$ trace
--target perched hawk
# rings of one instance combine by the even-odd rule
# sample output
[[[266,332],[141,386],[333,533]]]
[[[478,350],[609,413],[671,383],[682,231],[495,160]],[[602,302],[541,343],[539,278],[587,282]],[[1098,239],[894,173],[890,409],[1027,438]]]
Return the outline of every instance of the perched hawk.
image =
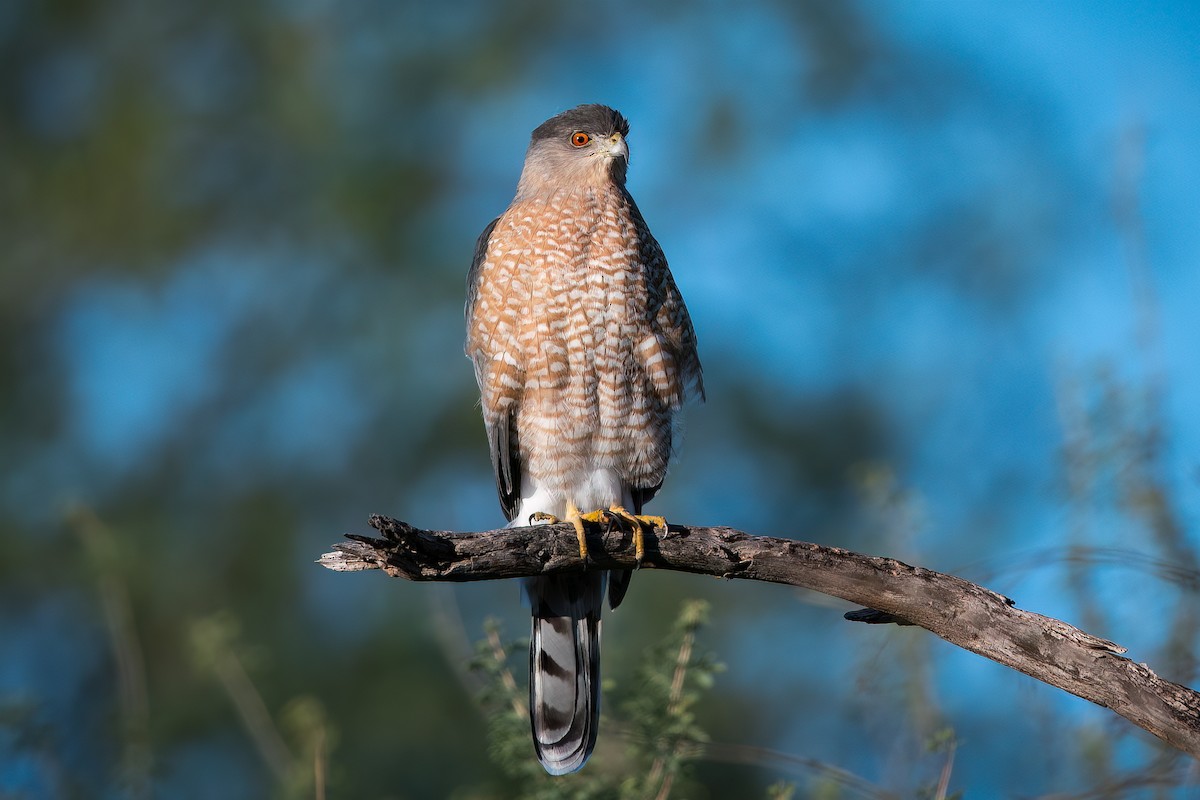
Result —
[[[577,529],[582,557],[587,558],[582,521],[616,520],[632,526],[641,557],[641,525],[666,525],[661,518],[636,516],[660,488],[667,470],[677,415],[689,395],[704,396],[694,329],[662,252],[625,187],[628,123],[620,113],[603,105],[583,105],[552,117],[533,131],[513,203],[480,235],[468,279],[466,354],[474,363],[500,503],[511,526],[529,524],[530,518],[571,521]],[[541,576],[524,582],[532,608],[530,709],[536,754],[547,771],[557,775],[580,769],[594,748],[598,725],[601,608],[607,584],[610,606],[615,609],[627,591],[630,571]]]

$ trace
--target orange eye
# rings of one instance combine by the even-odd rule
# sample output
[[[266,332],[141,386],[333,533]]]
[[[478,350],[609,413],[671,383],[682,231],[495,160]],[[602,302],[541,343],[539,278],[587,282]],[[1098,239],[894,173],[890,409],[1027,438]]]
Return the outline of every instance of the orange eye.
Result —
[[[580,131],[573,134],[571,138],[571,143],[576,147],[583,147],[589,143],[591,137],[587,133]]]

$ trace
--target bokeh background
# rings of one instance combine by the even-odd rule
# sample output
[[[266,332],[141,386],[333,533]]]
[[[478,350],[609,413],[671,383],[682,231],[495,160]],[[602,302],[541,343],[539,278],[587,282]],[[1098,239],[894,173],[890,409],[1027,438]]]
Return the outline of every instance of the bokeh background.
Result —
[[[1200,350],[1200,12],[1193,2],[625,2],[181,2],[5,0],[0,18],[0,798],[242,798],[312,796],[294,765],[320,760],[329,797],[503,797],[519,792],[491,759],[468,659],[489,615],[514,642],[528,626],[516,584],[410,585],[375,574],[332,574],[312,562],[346,531],[364,532],[372,511],[439,528],[484,529],[500,523],[470,365],[462,355],[464,280],[477,233],[511,198],[530,129],[577,102],[608,102],[632,120],[630,187],[670,259],[700,335],[709,402],[689,412],[685,442],[654,513],[832,544],[955,573],[1122,644],[1169,680],[1197,684]],[[714,612],[698,643],[727,666],[695,711],[707,734],[742,757],[700,759],[678,797],[762,796],[771,782],[792,781],[802,796],[932,796],[941,777],[967,796],[1185,797],[1198,790],[1196,769],[1114,715],[914,630],[851,625],[842,602],[773,587],[649,572],[605,627],[605,675],[627,693],[645,647],[665,636],[684,598],[707,598]]]

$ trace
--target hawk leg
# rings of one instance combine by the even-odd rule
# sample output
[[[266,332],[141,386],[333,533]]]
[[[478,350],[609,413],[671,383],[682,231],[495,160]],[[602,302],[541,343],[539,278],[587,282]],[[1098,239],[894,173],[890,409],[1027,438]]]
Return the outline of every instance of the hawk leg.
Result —
[[[644,528],[654,531],[660,530],[665,534],[669,528],[664,517],[649,515],[636,515],[619,505],[582,514],[574,504],[568,504],[566,520],[562,520],[547,512],[536,512],[530,515],[529,523],[557,524],[564,521],[569,522],[574,526],[578,540],[581,560],[588,561],[588,552],[584,522],[610,525],[615,522],[627,524],[632,528],[637,566],[640,568],[645,556],[645,545]]]
[[[644,559],[645,551],[644,528],[649,528],[653,531],[661,529],[664,534],[668,531],[666,519],[660,516],[642,515],[636,515],[619,505],[615,505],[605,510],[599,510],[583,516],[585,520],[598,522],[603,521],[611,523],[614,519],[627,524],[632,528],[636,561],[639,569]]]
[[[591,521],[599,521],[592,515],[581,515],[577,507],[572,503],[568,503],[566,516],[565,520],[561,520],[553,515],[545,512],[536,512],[530,515],[529,523],[539,522],[553,525],[565,521],[571,523],[575,529],[578,539],[580,558],[586,563],[588,559],[588,552],[584,520]]]

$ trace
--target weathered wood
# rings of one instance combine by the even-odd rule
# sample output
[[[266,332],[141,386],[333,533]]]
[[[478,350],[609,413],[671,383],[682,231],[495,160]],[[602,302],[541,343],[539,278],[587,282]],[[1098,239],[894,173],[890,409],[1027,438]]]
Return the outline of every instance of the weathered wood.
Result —
[[[856,621],[906,623],[923,627],[949,642],[1110,709],[1182,751],[1200,759],[1200,693],[1158,677],[1149,667],[1118,655],[1126,649],[1055,619],[1019,609],[1008,598],[959,578],[897,561],[799,541],[750,535],[727,527],[693,527],[672,524],[667,534],[647,535],[644,567],[779,583],[806,588],[868,607],[845,616]],[[553,572],[636,567],[630,532],[617,529],[589,531],[589,564],[581,564],[575,532],[569,524],[543,525],[470,533],[422,530],[377,514],[369,523],[384,535],[382,539],[351,535],[317,562],[336,571],[375,569],[412,580],[470,581],[529,576]]]

